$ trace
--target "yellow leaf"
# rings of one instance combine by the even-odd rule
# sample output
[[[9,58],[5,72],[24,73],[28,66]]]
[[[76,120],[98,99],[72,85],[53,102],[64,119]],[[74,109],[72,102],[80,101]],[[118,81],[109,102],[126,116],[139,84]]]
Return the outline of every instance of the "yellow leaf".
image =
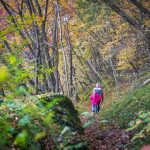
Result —
[[[37,133],[35,137],[35,141],[37,141],[45,137],[46,136],[46,132],[42,131],[44,132]]]
[[[6,80],[8,76],[8,74],[7,67],[3,65],[4,66],[0,66],[0,83]]]
[[[137,124],[141,124],[143,122],[141,120],[137,120],[136,123]]]
[[[11,55],[9,58],[10,64],[15,64],[17,61],[15,56]]]

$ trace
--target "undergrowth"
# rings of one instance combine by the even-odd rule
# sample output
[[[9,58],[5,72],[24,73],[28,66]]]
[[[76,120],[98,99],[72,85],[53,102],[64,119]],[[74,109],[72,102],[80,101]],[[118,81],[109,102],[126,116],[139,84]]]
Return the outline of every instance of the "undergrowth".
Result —
[[[54,149],[73,148],[85,146],[83,142],[78,141],[73,143],[71,143],[77,133],[83,130],[81,126],[77,111],[75,109],[71,100],[66,97],[62,95],[52,94],[54,95],[46,95],[32,96],[22,97],[15,99],[11,100],[5,99],[0,105],[0,149],[9,149],[14,148],[34,150],[40,150],[47,146],[48,144],[52,145],[56,148]],[[46,143],[47,139],[51,139],[51,143],[47,142]]]
[[[149,85],[145,85],[144,87],[137,89],[131,91],[131,90],[125,93],[117,99],[110,104],[106,109],[102,109],[102,110],[100,113],[100,117],[101,121],[107,122],[107,125],[110,127],[117,125],[118,127],[126,129],[130,127],[135,125],[135,124],[139,123],[138,119],[141,112],[145,114],[149,113],[150,112],[149,107],[150,109],[150,83]],[[148,144],[148,141],[150,141],[149,134],[150,136],[150,133],[146,133],[144,132],[149,130],[146,128],[150,128],[148,124],[142,120],[140,122],[141,123],[140,125],[134,128],[133,127],[132,133],[133,131],[133,137],[138,134],[136,133],[142,132],[144,136],[140,136],[134,140],[131,141],[132,145],[135,149],[144,144]],[[148,119],[150,119],[150,116],[148,116]],[[108,102],[103,102],[106,103]],[[145,131],[142,130],[144,129]]]

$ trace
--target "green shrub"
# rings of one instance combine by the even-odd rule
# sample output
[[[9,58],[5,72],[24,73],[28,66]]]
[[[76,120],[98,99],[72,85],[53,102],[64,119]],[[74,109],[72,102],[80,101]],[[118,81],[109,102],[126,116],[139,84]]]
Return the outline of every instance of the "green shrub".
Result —
[[[39,150],[43,147],[45,138],[50,137],[55,143],[58,148],[60,147],[58,140],[62,130],[67,126],[70,130],[70,137],[74,137],[71,135],[73,132],[82,131],[82,129],[80,125],[80,121],[78,117],[78,114],[73,105],[71,101],[71,100],[64,96],[63,95],[53,94],[54,95],[50,95],[46,96],[47,95],[34,96],[22,97],[21,99],[5,100],[1,103],[0,108],[0,147],[3,149],[7,148],[18,147],[22,149],[32,149]]]

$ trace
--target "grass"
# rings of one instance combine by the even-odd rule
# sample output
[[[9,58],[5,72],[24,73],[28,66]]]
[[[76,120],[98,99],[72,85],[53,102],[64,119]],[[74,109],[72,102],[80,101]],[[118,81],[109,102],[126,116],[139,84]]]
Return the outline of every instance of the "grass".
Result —
[[[103,119],[108,120],[110,124],[114,122],[114,121],[122,128],[124,128],[128,126],[128,123],[136,118],[138,112],[139,113],[141,111],[149,111],[150,105],[150,85],[147,85],[139,89],[137,89],[133,91],[129,91],[127,92],[118,99],[113,102],[112,101],[110,105],[107,109],[103,109],[100,114],[102,120]]]

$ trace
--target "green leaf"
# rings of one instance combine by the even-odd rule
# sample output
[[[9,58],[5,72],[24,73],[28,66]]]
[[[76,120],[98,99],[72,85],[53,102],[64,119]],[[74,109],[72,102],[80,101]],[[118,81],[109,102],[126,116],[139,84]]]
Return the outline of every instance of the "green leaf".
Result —
[[[146,113],[142,113],[141,115],[138,116],[143,119],[147,117],[150,113],[150,112]]]
[[[136,124],[128,128],[127,129],[126,131],[129,131],[134,129],[138,127],[139,125],[140,124]]]
[[[43,132],[37,133],[35,137],[35,141],[37,141],[45,137],[46,136],[46,132],[44,130]]]
[[[15,140],[14,144],[19,146],[22,147],[27,147],[27,143],[28,135],[27,131],[24,130],[20,133],[19,133],[15,139]]]
[[[148,125],[146,127],[146,132],[150,134],[150,123],[148,123]]]
[[[93,116],[91,112],[84,112],[80,115],[82,116],[85,115],[91,117]]]
[[[1,66],[0,67],[0,83],[5,81],[8,77],[8,74],[7,67],[3,65]]]
[[[9,58],[10,64],[15,65],[17,61],[15,56],[11,55]]]
[[[31,123],[30,120],[30,119],[29,115],[25,115],[24,117],[19,120],[19,126],[24,126]]]
[[[140,131],[139,133],[135,134],[135,136],[130,140],[133,141],[136,139],[145,137],[144,136],[144,133],[143,135],[144,130]]]
[[[94,118],[90,120],[88,120],[85,124],[84,122],[83,128],[85,128],[92,124],[95,120]]]
[[[63,130],[60,135],[61,136],[65,134],[65,133],[70,131],[70,128],[66,126],[65,126]]]
[[[102,119],[104,120],[99,121],[102,123],[108,123],[108,120]]]

